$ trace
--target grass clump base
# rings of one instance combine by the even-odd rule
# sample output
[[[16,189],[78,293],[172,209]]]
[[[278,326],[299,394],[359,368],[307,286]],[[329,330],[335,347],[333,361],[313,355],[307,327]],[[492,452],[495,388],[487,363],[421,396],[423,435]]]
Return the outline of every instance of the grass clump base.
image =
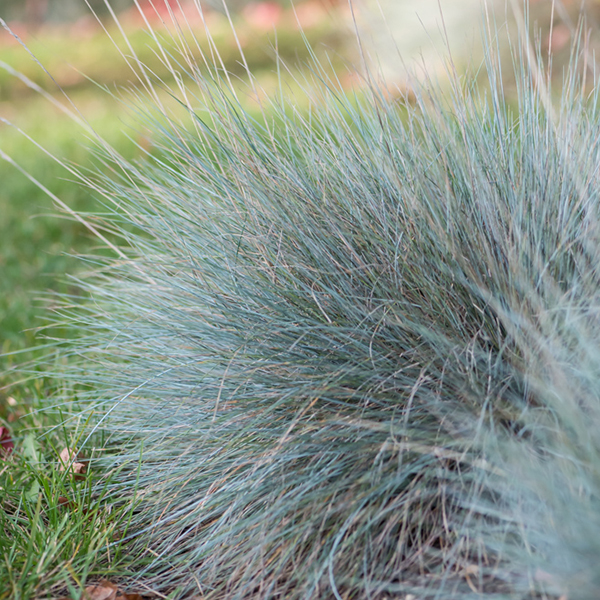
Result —
[[[105,487],[110,498],[127,498],[135,487],[140,503],[131,519],[128,553],[147,559],[138,576],[155,589],[210,598],[468,598],[597,598],[600,587],[598,384],[600,365],[598,302],[600,251],[598,162],[600,157],[598,95],[577,46],[560,95],[553,103],[551,84],[532,67],[532,55],[515,51],[516,101],[505,100],[498,54],[489,44],[486,65],[490,85],[485,92],[454,75],[446,91],[428,85],[416,90],[413,103],[397,103],[372,84],[358,95],[346,94],[315,64],[314,110],[298,110],[283,96],[259,112],[247,109],[218,67],[200,77],[185,53],[163,57],[178,76],[172,91],[183,113],[179,118],[159,100],[144,122],[155,132],[153,153],[143,162],[130,162],[104,146],[112,177],[79,176],[106,200],[105,225],[124,240],[115,259],[97,259],[92,273],[80,282],[91,301],[62,313],[78,331],[67,375],[86,388],[79,396],[97,431],[104,431],[118,452],[101,460],[112,477]],[[139,64],[141,81],[150,86],[152,77]]]

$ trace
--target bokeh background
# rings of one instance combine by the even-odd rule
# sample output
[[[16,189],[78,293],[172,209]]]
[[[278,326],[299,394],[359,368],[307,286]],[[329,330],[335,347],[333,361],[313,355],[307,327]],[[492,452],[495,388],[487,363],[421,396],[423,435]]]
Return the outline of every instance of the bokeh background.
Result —
[[[52,292],[78,293],[69,278],[83,267],[76,255],[96,252],[97,242],[82,225],[62,213],[31,178],[36,179],[76,211],[92,212],[101,208],[92,192],[73,182],[71,174],[54,159],[100,169],[82,130],[58,105],[79,111],[92,128],[128,158],[141,156],[150,142],[121,99],[134,77],[120,53],[128,50],[103,0],[52,0],[0,0],[0,16],[7,24],[0,32],[0,149],[30,175],[30,179],[6,160],[0,160],[0,418],[13,422],[27,410],[31,397],[44,395],[43,382],[22,383],[22,361],[36,359],[43,339],[36,331],[48,319]],[[168,74],[155,55],[146,30],[146,22],[167,37],[173,29],[172,18],[187,19],[202,48],[207,48],[205,26],[209,29],[228,69],[235,73],[243,87],[245,76],[228,12],[250,67],[265,94],[278,89],[276,53],[289,67],[284,86],[300,106],[307,99],[296,81],[310,73],[310,56],[303,36],[338,78],[342,90],[360,87],[365,60],[374,74],[383,76],[400,103],[412,80],[427,72],[442,79],[448,64],[448,45],[459,70],[475,72],[481,63],[482,4],[477,0],[355,0],[353,16],[346,0],[297,0],[292,8],[290,1],[206,0],[138,0],[111,0],[111,4],[136,54],[160,76]],[[532,0],[529,6],[532,41],[554,53],[554,71],[559,77],[578,27],[580,0]],[[491,0],[489,16],[497,25],[515,29],[514,3]],[[593,51],[600,12],[600,1],[589,0],[585,6],[587,28],[591,31],[590,47]],[[357,51],[356,28],[360,30],[364,55]],[[510,48],[504,49],[510,63]]]
[[[0,0],[0,16],[10,30],[0,29],[0,149],[30,175],[30,179],[6,160],[0,160],[0,418],[15,423],[35,396],[44,395],[40,382],[13,385],[23,378],[22,362],[34,360],[44,351],[30,349],[44,343],[37,330],[48,318],[53,293],[78,293],[69,278],[83,267],[75,256],[96,252],[98,243],[85,227],[60,211],[50,197],[31,179],[36,179],[73,209],[85,213],[102,209],[91,192],[72,181],[72,175],[55,160],[101,169],[83,129],[66,113],[74,109],[100,135],[129,159],[141,156],[151,144],[133,114],[125,91],[136,79],[120,52],[129,53],[124,39],[102,1],[66,0]],[[345,70],[347,13],[333,0],[314,0],[298,3],[295,11],[283,2],[230,2],[227,7],[244,52],[260,86],[270,90],[277,86],[275,55],[279,54],[290,67],[289,82],[310,59],[303,34],[323,58],[330,51],[336,69]],[[170,74],[154,53],[146,22],[161,35],[168,36],[174,26],[167,1],[139,1],[140,12],[131,0],[110,0],[122,28],[138,57],[168,83]],[[180,19],[185,17],[204,50],[208,49],[205,28],[209,29],[228,69],[235,73],[243,88],[245,77],[235,36],[223,6],[202,2],[203,18],[191,2],[171,3]]]

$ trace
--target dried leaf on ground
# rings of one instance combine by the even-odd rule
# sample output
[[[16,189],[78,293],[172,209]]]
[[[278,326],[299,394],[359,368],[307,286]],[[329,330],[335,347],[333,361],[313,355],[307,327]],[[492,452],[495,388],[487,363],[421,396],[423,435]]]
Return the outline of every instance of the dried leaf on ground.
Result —
[[[86,587],[84,594],[82,596],[82,600],[116,600],[119,589],[116,585],[108,581],[102,581],[95,585]]]
[[[61,472],[68,471],[73,475],[76,480],[80,480],[85,478],[85,474],[87,470],[87,460],[78,452],[72,449],[64,448],[61,452],[59,457],[61,462],[60,470]]]
[[[121,591],[117,585],[107,580],[103,580],[95,584],[86,587],[79,600],[143,600],[141,595],[134,593],[126,593]],[[69,597],[65,596],[58,599],[59,600],[73,600]]]
[[[70,500],[66,497],[62,496],[60,496],[57,501],[57,505],[62,508],[63,507],[72,509],[76,508],[76,505]]]
[[[0,456],[3,454],[11,454],[14,448],[14,444],[10,432],[7,427],[0,426]]]

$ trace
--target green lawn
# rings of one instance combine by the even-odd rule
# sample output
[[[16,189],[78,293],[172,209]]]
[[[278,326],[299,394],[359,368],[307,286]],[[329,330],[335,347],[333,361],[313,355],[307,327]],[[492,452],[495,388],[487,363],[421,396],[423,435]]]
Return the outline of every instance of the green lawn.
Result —
[[[52,293],[78,293],[67,277],[81,269],[76,255],[92,251],[99,244],[84,226],[60,210],[50,197],[7,161],[0,161],[0,334],[2,353],[0,357],[0,424],[9,428],[15,445],[14,453],[7,461],[0,461],[0,502],[2,506],[0,529],[0,598],[33,598],[68,585],[83,585],[90,576],[112,576],[118,565],[121,575],[124,569],[118,546],[111,545],[126,527],[126,510],[113,509],[90,492],[94,476],[93,468],[84,482],[77,483],[58,469],[57,457],[64,446],[77,446],[76,435],[52,428],[69,414],[37,412],[46,396],[75,394],[61,388],[60,380],[42,376],[43,367],[32,367],[41,374],[32,378],[29,364],[45,357],[52,370],[52,355],[43,349],[44,335],[35,331],[52,318]],[[8,125],[0,125],[0,149],[71,208],[83,212],[98,210],[98,202],[89,191],[72,181],[71,174]],[[31,96],[20,105],[14,120],[53,155],[81,165],[89,165],[92,158],[81,128],[42,98]],[[90,117],[90,123],[126,155],[134,153],[134,145],[125,136],[123,123],[114,115],[119,106],[109,98],[101,99],[91,90],[81,89],[72,97]],[[60,498],[69,498],[70,504],[62,507]]]

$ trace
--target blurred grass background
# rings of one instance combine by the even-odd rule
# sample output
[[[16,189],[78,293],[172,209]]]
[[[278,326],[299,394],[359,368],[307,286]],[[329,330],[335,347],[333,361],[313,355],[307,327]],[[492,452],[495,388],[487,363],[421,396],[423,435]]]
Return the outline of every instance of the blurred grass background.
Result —
[[[102,88],[115,92],[130,85],[134,75],[120,55],[120,50],[129,53],[102,0],[90,2],[114,40],[114,44],[82,0],[0,0],[0,17],[7,21],[13,32],[0,31],[0,117],[21,128],[52,155],[85,166],[91,159],[79,126],[15,75],[16,71],[67,105],[62,89],[85,118],[110,143],[130,157],[140,151],[127,136],[132,134],[126,108]],[[0,160],[0,374],[0,389],[18,378],[9,368],[21,362],[9,354],[36,345],[35,330],[46,310],[38,295],[45,291],[70,291],[64,274],[74,272],[79,265],[72,254],[84,253],[96,243],[82,225],[70,219],[58,218],[52,201],[12,165]],[[296,3],[295,10],[287,0],[261,2],[227,1],[246,58],[261,87],[277,90],[275,53],[293,70],[285,76],[285,85],[293,92],[298,71],[310,60],[304,37],[323,59],[327,53],[343,84],[356,83],[347,70],[359,58],[351,51],[353,31],[347,3],[334,0],[312,0]],[[358,0],[356,6],[367,44],[368,61],[402,88],[405,71],[389,67],[398,63],[397,51],[414,59],[437,33],[407,36],[408,32],[428,24],[432,29],[439,18],[438,2],[431,0],[419,3],[418,9],[412,2]],[[83,212],[97,208],[90,192],[70,182],[69,174],[7,123],[0,123],[0,148],[72,208]],[[556,73],[568,59],[571,39],[577,25],[580,2],[566,0],[556,3],[552,17],[552,0],[531,1],[532,25],[540,28],[539,43],[553,48]],[[234,36],[219,0],[204,1],[205,24],[192,6],[184,11],[203,51],[209,48],[204,29],[208,27],[227,68],[243,80],[244,69]],[[117,0],[112,2],[136,55],[160,77],[168,71],[155,54],[141,16],[131,0]],[[165,38],[173,26],[165,1],[153,2],[146,0],[139,5],[155,28],[163,20]],[[469,4],[468,23],[464,23],[465,5],[461,5],[461,31],[450,31],[451,42],[457,40],[465,29],[476,31],[482,18],[478,2]],[[588,23],[593,29],[600,17],[600,2],[593,0],[587,4]],[[445,19],[451,27],[457,6],[448,1],[441,4]],[[471,54],[458,64],[476,69],[479,59]],[[507,14],[503,2],[496,2],[498,20]],[[380,10],[393,16],[387,24],[381,20]],[[549,33],[551,19],[555,22],[551,39]],[[395,39],[394,51],[389,48],[392,35]],[[27,45],[27,52],[15,36]]]
[[[90,15],[80,17],[83,1],[73,3],[74,11],[59,10],[61,2],[45,3],[4,2],[0,3],[0,18],[5,18],[13,32],[0,31],[0,119],[0,149],[75,211],[88,212],[100,208],[92,193],[72,181],[72,176],[51,157],[87,166],[93,163],[91,148],[77,123],[30,86],[38,86],[68,108],[71,102],[94,130],[129,159],[144,152],[136,144],[144,144],[128,107],[120,99],[135,77],[120,53],[132,54],[110,17],[100,11],[102,26]],[[36,350],[12,355],[41,343],[34,330],[43,324],[49,302],[39,297],[47,292],[72,292],[66,276],[81,267],[74,255],[86,253],[98,244],[83,225],[60,213],[46,194],[10,163],[0,160],[0,417],[13,421],[23,410],[33,392],[25,386],[7,387],[20,379],[19,364],[36,356]],[[338,70],[344,71],[345,20],[335,19],[336,3],[316,1],[298,4],[296,12],[271,2],[238,6],[232,15],[238,39],[260,87],[277,89],[276,53],[292,68],[284,78],[289,89],[299,86],[294,80],[310,59],[305,40],[323,57],[326,50]],[[243,89],[245,76],[236,40],[226,16],[208,6],[205,14],[206,24],[228,70],[237,76]],[[123,11],[118,17],[138,58],[159,76],[167,76],[168,70],[156,55],[137,8]],[[204,24],[198,17],[189,23],[203,51],[210,51]],[[160,20],[170,18],[146,3],[145,14],[161,32]],[[47,151],[47,155],[26,138],[18,127]],[[12,408],[6,401],[9,395],[19,400]],[[161,30],[166,37],[170,34],[166,24]],[[79,18],[62,22],[67,16]]]
[[[0,15],[13,31],[0,30],[0,119],[0,148],[74,210],[86,212],[99,208],[91,192],[72,182],[69,174],[50,155],[81,165],[91,165],[91,152],[77,123],[30,87],[38,86],[68,107],[63,91],[95,130],[127,158],[143,153],[135,142],[144,144],[125,106],[116,98],[135,78],[120,53],[132,54],[101,0],[89,3],[98,12],[99,22],[82,0],[0,0]],[[21,377],[19,364],[36,356],[36,328],[44,324],[48,302],[39,298],[45,291],[71,292],[66,274],[76,272],[80,265],[74,255],[86,253],[98,243],[80,223],[60,215],[50,198],[9,163],[0,160],[0,418],[13,421],[22,409],[12,409],[5,400],[18,395],[20,408],[32,394],[26,386],[7,388]],[[287,0],[261,2],[227,1],[239,41],[249,65],[266,94],[278,88],[275,54],[287,64],[291,72],[282,71],[287,92],[296,93],[299,104],[307,101],[295,80],[310,61],[306,41],[337,74],[345,87],[357,82],[349,66],[359,62],[354,48],[352,19],[346,2],[337,0],[304,0],[292,7]],[[371,68],[385,73],[393,87],[406,88],[406,69],[391,68],[399,63],[397,52],[417,60],[436,35],[423,30],[440,24],[438,3],[434,0],[421,1],[417,9],[413,2],[357,0],[356,7]],[[580,3],[573,0],[533,0],[530,4],[532,26],[538,31],[535,37],[543,48],[552,48],[555,73],[569,60],[570,42],[578,25]],[[168,70],[156,55],[144,25],[144,17],[167,38],[173,25],[165,0],[141,2],[142,16],[131,0],[112,1],[134,53],[159,76],[167,76]],[[244,84],[244,71],[236,41],[220,0],[203,1],[205,22],[193,7],[183,10],[203,52],[210,50],[204,27],[209,30],[227,68]],[[461,26],[453,31],[457,5],[447,1],[440,5],[450,29],[450,43],[460,43],[464,30],[477,31],[482,20],[478,1],[460,7]],[[477,69],[479,58],[462,38],[464,54],[455,57],[461,69]],[[589,0],[586,10],[587,25],[595,32],[600,18],[600,1]],[[502,1],[494,4],[499,23],[511,12]],[[429,65],[433,72],[443,71],[444,56],[437,51],[437,64]],[[15,128],[19,127],[50,153],[44,154]],[[392,17],[384,23],[380,11]],[[413,34],[421,27],[421,36]]]

